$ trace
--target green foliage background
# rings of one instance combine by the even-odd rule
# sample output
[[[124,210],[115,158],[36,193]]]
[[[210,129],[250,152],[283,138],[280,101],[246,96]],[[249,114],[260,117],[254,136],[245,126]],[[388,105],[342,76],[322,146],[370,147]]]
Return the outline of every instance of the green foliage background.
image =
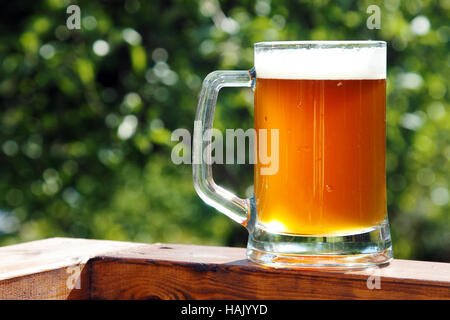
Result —
[[[48,0],[44,1],[13,1],[2,7],[0,23],[0,244],[4,245],[47,237],[63,236],[148,242],[169,242],[230,245],[245,245],[246,231],[205,205],[194,192],[190,165],[173,165],[170,159],[172,145],[171,131],[179,127],[191,130],[202,80],[210,71],[221,69],[250,69],[253,62],[253,42],[272,40],[331,40],[380,39],[388,41],[387,170],[389,212],[395,256],[399,258],[450,261],[449,186],[449,90],[450,66],[449,43],[450,0],[399,1],[302,0],[186,1],[176,0],[80,1]],[[252,95],[247,90],[225,90],[219,99],[214,125],[219,129],[252,126]],[[253,179],[251,166],[225,165],[214,168],[218,182],[244,196]],[[72,3],[81,7],[81,30],[66,30],[66,9]],[[367,7],[376,3],[381,9],[381,30],[370,30],[366,27]]]

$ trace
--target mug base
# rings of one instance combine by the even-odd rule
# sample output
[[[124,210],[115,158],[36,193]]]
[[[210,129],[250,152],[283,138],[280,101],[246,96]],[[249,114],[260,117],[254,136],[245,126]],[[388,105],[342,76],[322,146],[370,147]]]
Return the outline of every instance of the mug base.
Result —
[[[389,226],[387,219],[377,226],[354,234],[338,235],[322,235],[318,236],[304,235],[293,235],[274,233],[264,229],[257,225],[250,233],[247,249],[247,258],[253,262],[274,268],[299,268],[354,269],[371,267],[386,264],[393,258]]]

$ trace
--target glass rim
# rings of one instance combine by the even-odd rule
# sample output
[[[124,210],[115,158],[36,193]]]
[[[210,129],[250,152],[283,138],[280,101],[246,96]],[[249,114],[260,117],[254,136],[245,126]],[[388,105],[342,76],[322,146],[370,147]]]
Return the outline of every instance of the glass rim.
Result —
[[[387,43],[381,40],[316,40],[309,41],[274,41],[260,42],[254,43],[254,49],[284,49],[307,48],[305,49],[314,48],[340,48],[344,49],[361,48],[368,48],[385,47]]]

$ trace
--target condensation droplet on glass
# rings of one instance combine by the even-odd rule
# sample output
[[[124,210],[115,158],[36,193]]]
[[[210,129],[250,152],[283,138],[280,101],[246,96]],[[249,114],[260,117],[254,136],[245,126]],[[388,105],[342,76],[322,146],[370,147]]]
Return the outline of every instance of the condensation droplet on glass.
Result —
[[[268,117],[266,115],[264,118],[265,121],[268,121]]]
[[[338,82],[337,85],[338,87],[343,86],[343,83],[342,82]]]
[[[332,192],[333,190],[332,186],[331,186],[327,184],[326,183],[325,188],[327,192]]]

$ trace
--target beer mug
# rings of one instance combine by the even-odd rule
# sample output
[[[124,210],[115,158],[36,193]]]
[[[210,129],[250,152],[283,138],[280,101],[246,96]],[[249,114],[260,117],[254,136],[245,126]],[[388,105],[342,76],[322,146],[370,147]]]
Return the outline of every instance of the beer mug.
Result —
[[[247,256],[251,261],[273,267],[303,267],[342,268],[367,267],[387,263],[393,258],[387,213],[385,169],[385,131],[386,43],[382,41],[287,41],[283,42],[263,42],[254,44],[254,68],[249,71],[214,71],[205,78],[199,99],[193,143],[193,177],[196,191],[205,202],[247,228],[249,233]],[[211,151],[213,118],[218,92],[223,87],[250,87],[254,92],[254,124],[255,136],[254,195],[249,199],[242,199],[214,183],[212,175]]]

